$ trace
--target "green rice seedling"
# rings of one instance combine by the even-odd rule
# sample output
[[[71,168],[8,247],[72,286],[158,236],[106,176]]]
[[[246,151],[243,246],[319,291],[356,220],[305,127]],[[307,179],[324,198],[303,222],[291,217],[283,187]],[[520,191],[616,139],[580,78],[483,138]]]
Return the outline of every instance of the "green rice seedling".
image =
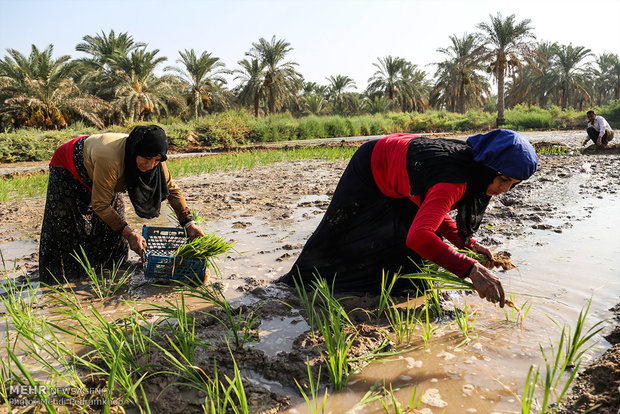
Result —
[[[377,315],[382,315],[386,307],[390,306],[391,292],[395,284],[399,277],[398,273],[393,274],[388,285],[387,282],[386,284],[388,275],[383,270],[380,292],[380,298],[379,305],[377,311]]]
[[[14,340],[17,342],[20,336],[28,336],[40,334],[46,330],[45,318],[37,311],[40,289],[38,286],[33,286],[28,276],[25,276],[25,281],[18,286],[13,276],[9,276],[1,285],[5,293],[0,295],[0,302],[4,308],[7,319],[12,324],[14,333],[16,333]],[[7,331],[7,340],[11,336]]]
[[[533,366],[530,366],[526,379],[524,387],[523,396],[520,400],[521,400],[522,411],[520,412],[523,414],[529,414],[534,412],[534,406],[536,403],[535,395],[536,385],[538,380],[539,374],[539,370]]]
[[[83,355],[74,354],[73,358],[79,366],[83,367],[90,372],[90,377],[105,379],[107,384],[107,393],[111,396],[118,393],[123,404],[128,402],[140,408],[140,399],[137,392],[143,380],[149,376],[148,367],[143,365],[140,361],[141,356],[131,345],[133,340],[127,336],[129,332],[135,332],[138,328],[128,329],[127,323],[138,323],[135,319],[122,324],[115,324],[107,322],[94,306],[90,305],[88,315],[82,312],[73,312],[72,319],[75,323],[69,327],[50,323],[57,331],[73,336],[77,344],[85,346],[87,350]],[[108,398],[103,411],[109,410],[112,399]]]
[[[522,403],[524,413],[529,413],[533,404],[534,387],[540,386],[542,394],[542,401],[540,412],[545,413],[552,404],[557,404],[563,397],[576,377],[581,361],[582,354],[590,348],[582,349],[585,343],[602,329],[598,327],[603,321],[596,324],[583,335],[583,327],[591,302],[591,298],[587,307],[580,312],[574,334],[570,335],[571,327],[566,333],[566,326],[562,327],[557,347],[551,344],[551,357],[549,358],[539,343],[539,347],[545,364],[545,376],[540,375],[539,370],[534,371],[531,366],[524,388]],[[572,370],[562,389],[558,393],[556,390],[566,370]]]
[[[310,392],[310,396],[307,395],[304,389],[295,378],[294,380],[307,405],[310,410],[311,414],[324,414],[325,412],[328,394],[327,388],[326,388],[321,402],[318,393],[320,383],[321,369],[319,366],[319,371],[317,376],[316,383],[315,383],[308,358],[307,357],[306,367],[307,365],[308,381]]]
[[[410,343],[414,332],[419,322],[416,316],[415,309],[411,309],[411,304],[408,296],[406,307],[404,312],[398,308],[391,298],[388,298],[388,306],[386,307],[385,314],[395,335],[397,344]]]
[[[4,202],[10,199],[18,199],[30,197],[40,197],[45,195],[47,189],[48,177],[48,173],[36,173],[32,174],[26,174],[13,176],[9,178],[4,177],[0,181],[0,202]]]
[[[225,388],[223,384],[219,381],[219,377],[216,360],[214,358],[214,379],[208,378],[205,384],[206,395],[205,402],[203,407],[205,414],[226,414],[229,400],[229,395],[232,390],[231,387]]]
[[[562,376],[566,369],[566,366],[561,364],[560,359],[561,344],[561,340],[556,357],[550,362],[541,346],[539,344],[546,368],[544,377],[540,376],[539,384],[543,389],[543,400],[541,408],[541,412],[547,412],[550,403],[551,393],[554,392]],[[569,388],[577,373],[581,362],[579,361],[570,375],[561,391],[556,396],[554,403],[558,403],[563,397]],[[552,355],[553,353],[553,346],[552,348]]]
[[[569,152],[570,152],[570,148],[564,146],[558,145],[549,145],[547,146],[541,146],[534,148],[536,149],[536,153],[543,155],[558,155],[565,154]]]
[[[306,316],[312,337],[315,338],[315,329],[316,325],[315,320],[315,313],[314,309],[315,305],[316,293],[312,296],[312,300],[310,300],[302,279],[294,277],[293,280],[298,295],[306,312]]]
[[[224,326],[228,329],[229,335],[233,340],[236,347],[241,348],[248,342],[257,340],[254,331],[254,327],[257,320],[260,316],[257,311],[253,311],[246,315],[241,306],[235,311],[224,295],[220,287],[215,284],[192,286],[183,284],[189,296],[201,299],[214,305],[225,314],[222,318],[211,312],[207,312]]]
[[[414,386],[409,402],[406,408],[403,410],[401,403],[397,400],[393,389],[391,384],[388,392],[387,390],[387,394],[389,398],[390,405],[389,406],[383,399],[381,402],[386,414],[390,414],[390,406],[394,409],[394,414],[403,414],[412,413],[414,408],[418,408],[421,403],[422,396],[419,397],[417,403],[416,402],[417,386]]]
[[[317,311],[316,320],[319,331],[324,339],[327,350],[327,356],[321,350],[321,353],[326,362],[328,373],[333,389],[337,391],[340,390],[346,386],[350,377],[348,353],[358,333],[347,334],[347,330],[348,324],[342,322],[349,319],[342,308],[341,308],[336,310],[334,314],[328,315],[327,311],[321,310]]]
[[[422,327],[422,336],[425,346],[428,346],[429,341],[433,334],[438,328],[436,326],[432,326],[430,319],[429,312],[429,308],[426,296],[424,298],[425,305],[424,309],[425,319],[425,323],[421,325]]]
[[[352,414],[360,412],[359,408],[378,400],[382,398],[384,394],[384,388],[382,380],[377,380],[373,385],[356,404],[345,412],[345,414]]]
[[[69,317],[78,312],[81,312],[83,307],[82,303],[73,289],[69,286],[65,286],[60,283],[56,285],[48,285],[41,283],[49,291],[46,296],[46,304],[49,308],[51,313],[55,315],[64,315]]]
[[[24,332],[20,342],[20,350],[32,360],[34,365],[39,373],[43,373],[49,377],[66,384],[71,384],[72,387],[82,389],[84,385],[78,373],[73,360],[75,353],[67,343],[60,337],[49,326],[42,332]]]
[[[119,263],[113,263],[110,271],[104,270],[102,265],[98,273],[90,263],[82,246],[80,246],[81,254],[73,253],[72,257],[81,265],[91,282],[91,286],[93,290],[100,299],[103,299],[113,295],[127,284],[132,274],[129,270],[125,270],[121,275],[119,267],[120,267]]]
[[[221,275],[221,272],[215,261],[215,257],[233,250],[234,243],[228,242],[223,238],[213,233],[192,240],[188,243],[181,245],[174,254],[176,257],[202,260],[207,262],[211,270],[212,268],[217,276]]]
[[[196,321],[195,317],[188,315],[185,303],[185,295],[182,293],[180,297],[181,302],[176,301],[174,304],[170,301],[166,301],[166,305],[161,305],[151,304],[152,308],[147,309],[143,312],[157,311],[162,316],[166,317],[165,322],[167,331],[170,331],[170,336],[166,335],[167,340],[175,344],[177,348],[184,356],[191,366],[195,364],[195,351],[197,346],[205,348],[210,346],[209,344],[196,338],[195,331],[195,327]]]
[[[14,379],[13,372],[10,365],[10,359],[6,359],[2,358],[4,359],[0,359],[0,401],[7,409],[8,413],[12,412],[11,402],[9,398],[9,387],[14,383]],[[6,347],[8,352],[11,350]]]
[[[510,306],[510,313],[504,307],[504,312],[506,321],[516,324],[522,324],[525,318],[529,312],[531,308],[532,304],[527,299],[520,307],[514,306]],[[516,303],[516,294],[512,292],[509,296],[511,303]]]
[[[462,344],[471,341],[470,332],[475,332],[475,327],[476,317],[470,322],[469,314],[469,310],[466,302],[461,310],[454,306],[455,316],[455,321],[459,327],[465,338]]]
[[[26,384],[30,386],[33,391],[34,391],[38,401],[45,407],[48,413],[53,414],[58,413],[52,401],[46,391],[52,388],[46,384],[36,381],[32,375],[26,367],[19,359],[12,350],[7,348],[7,356],[15,365],[17,367],[24,379]]]
[[[475,287],[472,283],[460,278],[452,273],[447,271],[432,263],[425,262],[418,272],[402,275],[401,278],[405,278],[424,281],[433,283],[433,289],[440,290],[456,290],[475,291]],[[505,304],[510,307],[515,308],[516,312],[521,312],[519,308],[510,299],[506,299]],[[437,306],[437,302],[435,302],[435,306]]]
[[[247,398],[239,369],[231,350],[229,349],[233,362],[234,372],[234,376],[231,378],[224,376],[229,385],[232,392],[229,391],[225,394],[232,409],[235,414],[249,414],[249,406]],[[232,393],[234,393],[236,397],[236,401],[232,398]]]
[[[431,288],[427,289],[425,293],[430,295],[432,302],[434,314],[436,319],[440,319],[443,318],[444,313],[441,305],[441,301],[439,295],[439,289]]]
[[[339,323],[343,322],[348,326],[355,329],[354,325],[351,321],[347,313],[344,309],[339,301],[335,296],[333,282],[331,288],[325,279],[318,276],[312,281],[314,292],[316,299],[313,299],[313,303],[317,304],[321,308],[325,310],[325,314],[329,319],[336,318],[344,318]]]
[[[192,209],[190,210],[191,214],[191,219],[197,224],[206,223],[208,220],[202,217],[196,209]],[[181,226],[180,222],[179,222],[175,212],[173,208],[169,205],[168,207],[170,212],[168,215],[168,218],[179,226]]]
[[[160,367],[155,374],[168,374],[177,377],[179,380],[169,385],[184,385],[205,393],[209,396],[209,391],[213,385],[209,378],[201,368],[191,364],[183,353],[173,341],[168,341],[164,346],[157,340],[147,337],[153,348],[160,352],[171,367]]]
[[[585,321],[591,305],[592,299],[591,297],[586,308],[581,310],[576,323],[574,332],[570,326],[568,328],[568,332],[566,332],[566,325],[562,329],[562,337],[566,337],[563,354],[564,356],[564,365],[569,368],[577,361],[580,360],[584,353],[594,345],[584,347],[587,342],[604,328],[603,324],[607,321],[604,320],[600,321],[584,332]]]
[[[421,267],[420,272],[412,273],[400,276],[403,278],[426,281],[434,283],[436,289],[445,290],[475,290],[474,284],[463,279],[462,279],[450,272],[442,270],[433,264],[426,263]]]

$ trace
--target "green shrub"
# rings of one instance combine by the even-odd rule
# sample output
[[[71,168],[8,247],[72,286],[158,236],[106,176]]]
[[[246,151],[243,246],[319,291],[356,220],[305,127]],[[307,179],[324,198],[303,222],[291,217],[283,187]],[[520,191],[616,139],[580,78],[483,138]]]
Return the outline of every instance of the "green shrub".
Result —
[[[323,120],[316,116],[312,115],[307,117],[301,118],[298,122],[297,131],[297,135],[300,139],[304,139],[321,138],[326,137],[326,133]]]
[[[343,137],[350,136],[350,130],[346,121],[340,116],[332,116],[325,119],[325,126],[324,126],[327,137]]]
[[[395,112],[391,112],[387,114],[387,119],[391,122],[392,126],[390,129],[394,132],[402,132],[406,131],[411,121],[412,117],[412,113]]]
[[[615,100],[608,105],[599,109],[598,111],[594,111],[606,118],[607,121],[611,123],[620,123],[620,100]]]
[[[346,118],[345,121],[349,130],[351,136],[361,136],[362,134],[361,122],[359,118],[357,117],[353,117],[355,118]]]
[[[221,146],[226,147],[244,144],[249,133],[249,129],[247,125],[247,114],[241,111],[227,111],[229,112],[220,113],[199,118],[193,121],[194,126],[194,130],[200,141],[208,146]]]
[[[506,110],[505,115],[506,123],[513,125],[517,130],[530,129],[552,128],[555,127],[557,117],[552,116],[551,111],[535,107],[531,107],[527,108],[522,105],[518,105],[513,108]]]

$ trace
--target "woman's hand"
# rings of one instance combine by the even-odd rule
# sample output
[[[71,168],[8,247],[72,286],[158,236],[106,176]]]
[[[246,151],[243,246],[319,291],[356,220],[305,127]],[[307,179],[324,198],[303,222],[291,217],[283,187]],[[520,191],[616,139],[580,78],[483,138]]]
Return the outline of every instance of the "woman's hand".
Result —
[[[128,241],[130,249],[140,256],[142,256],[145,249],[147,245],[146,240],[142,236],[142,235],[138,233],[133,231],[129,226],[125,226],[122,232],[122,236]]]
[[[203,237],[205,234],[203,230],[194,223],[192,223],[187,226],[186,231],[187,235],[190,240],[192,240],[199,237]]]
[[[474,243],[471,248],[474,252],[486,255],[490,260],[491,265],[492,264],[494,260],[492,252],[485,246],[478,243],[479,242],[474,242]]]
[[[504,308],[505,298],[504,290],[498,277],[485,267],[479,263],[475,263],[470,271],[469,276],[474,286],[480,297],[494,303],[499,302],[500,307]]]

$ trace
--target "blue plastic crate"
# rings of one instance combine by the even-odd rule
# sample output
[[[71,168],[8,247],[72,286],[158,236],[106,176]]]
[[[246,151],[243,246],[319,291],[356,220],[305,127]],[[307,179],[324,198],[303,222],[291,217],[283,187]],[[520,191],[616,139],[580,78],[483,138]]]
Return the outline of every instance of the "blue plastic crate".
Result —
[[[168,280],[192,280],[202,282],[205,277],[207,265],[205,261],[197,259],[173,257],[177,248],[188,241],[183,228],[143,226],[142,235],[146,239],[147,245],[145,253],[145,278],[149,279]]]

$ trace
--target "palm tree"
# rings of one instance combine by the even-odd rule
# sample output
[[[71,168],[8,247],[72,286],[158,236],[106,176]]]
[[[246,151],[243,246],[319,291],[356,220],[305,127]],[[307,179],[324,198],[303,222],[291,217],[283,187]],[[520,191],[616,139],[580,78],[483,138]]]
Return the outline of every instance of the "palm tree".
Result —
[[[108,105],[99,98],[81,92],[72,79],[76,72],[77,67],[75,63],[70,61],[70,56],[66,55],[53,59],[53,45],[49,45],[41,51],[33,44],[28,58],[13,49],[8,49],[9,56],[0,61],[0,91],[1,112],[10,116],[15,127],[25,126],[40,127],[48,129],[58,129],[66,126],[71,119],[84,119],[99,127],[103,127],[103,123],[97,113]]]
[[[82,52],[91,56],[87,58],[76,59],[80,68],[77,80],[81,88],[106,100],[111,101],[114,97],[114,88],[109,86],[116,68],[114,66],[114,62],[123,57],[126,57],[135,50],[146,47],[146,44],[139,42],[134,42],[133,37],[125,33],[116,34],[112,29],[108,35],[103,32],[94,36],[87,35],[82,38],[83,42],[76,45],[76,51]]]
[[[376,96],[372,97],[367,97],[363,102],[362,106],[365,111],[372,114],[389,112],[388,111],[390,108],[391,102],[386,97],[382,96]]]
[[[154,72],[156,66],[168,59],[164,57],[157,57],[158,49],[149,52],[143,47],[132,52],[130,56],[120,56],[115,58],[111,64],[115,69],[111,79],[116,99],[113,103],[114,109],[121,112],[132,121],[142,121],[153,114],[159,116],[162,110],[167,110],[167,100],[179,101],[172,87],[175,80],[168,77],[157,77]]]
[[[571,43],[567,46],[563,44],[556,48],[555,54],[552,66],[557,87],[561,92],[561,105],[562,109],[566,109],[569,103],[571,90],[578,90],[585,93],[584,77],[585,75],[585,69],[580,66],[581,62],[587,57],[591,56],[591,50],[581,46],[573,47]]]
[[[316,115],[321,115],[325,113],[328,105],[327,101],[322,95],[318,94],[308,94],[303,97],[303,104],[306,111],[311,114]]]
[[[194,118],[198,118],[199,114],[202,110],[208,110],[211,101],[215,99],[221,102],[221,96],[214,95],[214,91],[221,90],[221,86],[227,83],[225,79],[220,75],[233,73],[225,68],[225,64],[217,57],[213,57],[204,50],[198,58],[193,49],[178,52],[181,58],[176,61],[183,65],[183,69],[175,67],[166,67],[165,71],[172,71],[176,73],[181,85],[188,94],[189,92],[190,102],[194,109]]]
[[[378,58],[379,63],[373,63],[377,70],[368,81],[367,91],[371,94],[377,94],[381,96],[385,96],[393,103],[399,92],[397,88],[397,85],[401,79],[403,69],[407,66],[408,62],[405,59],[397,57],[388,56],[384,58]]]
[[[341,114],[345,112],[345,108],[348,100],[353,99],[352,95],[346,93],[346,90],[350,88],[356,88],[356,85],[353,79],[348,76],[342,75],[337,75],[335,77],[330,75],[327,79],[329,83],[328,90],[328,97],[332,104],[335,110],[335,112]]]
[[[372,63],[378,69],[369,80],[366,92],[372,103],[372,97],[381,96],[385,97],[389,100],[391,108],[395,109],[400,106],[402,111],[422,109],[427,105],[428,85],[425,79],[426,73],[417,69],[417,66],[412,64],[404,59],[397,57],[388,56],[382,59],[378,58],[379,63]]]
[[[558,47],[558,43],[544,42],[539,42],[536,47],[533,61],[527,64],[519,74],[518,76],[513,76],[512,82],[508,82],[506,100],[507,106],[513,106],[519,103],[523,102],[541,107],[545,107],[550,99],[555,102],[555,90],[553,69],[552,65]]]
[[[254,109],[254,116],[258,118],[261,102],[265,96],[265,91],[263,79],[263,71],[266,66],[257,59],[248,60],[244,59],[237,63],[243,68],[232,71],[239,74],[233,80],[241,80],[239,87],[238,97],[240,101],[245,104],[252,105]]]
[[[303,82],[302,89],[304,95],[308,95],[315,94],[320,95],[324,97],[328,96],[329,92],[329,87],[326,85],[320,85],[315,82]]]
[[[449,59],[437,64],[438,68],[435,76],[437,81],[433,95],[441,94],[448,95],[444,100],[457,106],[459,113],[465,113],[467,101],[483,104],[483,95],[489,93],[489,84],[481,73],[483,66],[480,62],[481,47],[477,36],[465,33],[461,38],[450,36],[452,45],[447,48],[441,48],[436,51],[446,55]]]
[[[99,34],[92,36],[87,35],[83,37],[83,42],[76,45],[76,50],[91,55],[93,60],[105,63],[117,56],[126,56],[136,49],[148,46],[142,42],[135,43],[132,37],[126,33],[121,33],[117,36],[113,29],[108,36],[103,31]]]
[[[612,99],[618,99],[620,96],[620,60],[617,54],[604,53],[596,58],[596,68],[593,69],[593,75],[595,79],[595,88],[597,97],[596,101],[597,105],[602,105]]]
[[[435,74],[435,84],[430,97],[430,104],[435,107],[441,108],[442,106],[451,112],[456,112],[457,108],[459,105],[459,90],[460,82],[456,62],[453,60],[445,60],[445,61],[437,63],[437,70]]]
[[[400,82],[400,93],[399,98],[401,106],[401,110],[404,112],[411,111],[411,112],[416,111],[423,112],[426,108],[428,104],[428,99],[430,87],[428,82],[426,79],[426,72],[418,69],[416,65],[408,64],[402,69],[402,78]]]
[[[294,68],[299,64],[289,61],[283,62],[287,54],[293,50],[288,42],[284,40],[276,40],[275,34],[270,41],[260,38],[258,42],[252,44],[252,49],[246,55],[258,60],[261,66],[264,66],[263,77],[263,85],[267,93],[268,109],[269,113],[274,113],[288,102],[295,97],[296,93],[301,87],[302,81],[302,77]]]
[[[481,22],[476,27],[481,30],[480,38],[483,43],[482,59],[489,62],[487,72],[492,72],[498,83],[497,125],[499,126],[505,123],[504,113],[505,105],[505,75],[522,66],[521,59],[530,60],[535,54],[526,40],[536,38],[529,25],[532,20],[528,19],[519,22],[515,22],[515,15],[510,15],[505,20],[499,12],[496,16],[490,16],[491,24]]]

